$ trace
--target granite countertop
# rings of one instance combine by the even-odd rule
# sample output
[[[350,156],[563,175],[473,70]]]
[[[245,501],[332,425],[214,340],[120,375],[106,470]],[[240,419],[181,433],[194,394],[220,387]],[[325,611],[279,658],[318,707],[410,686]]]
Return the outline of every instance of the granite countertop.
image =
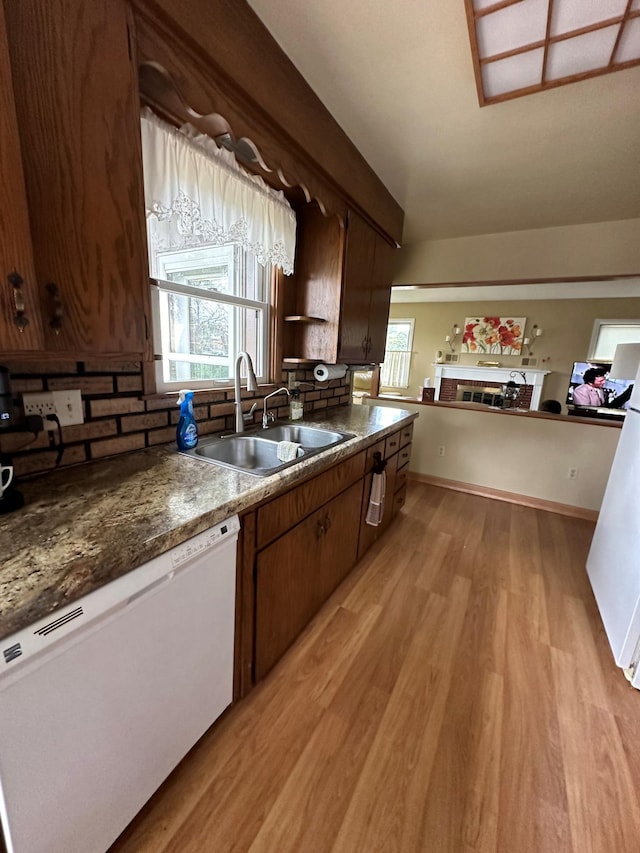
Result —
[[[25,499],[24,508],[0,517],[0,639],[10,635],[229,517],[242,511],[367,446],[418,416],[413,412],[376,406],[345,406],[299,422],[353,433],[356,437],[268,477],[254,477],[176,453],[172,446],[153,448],[60,470],[17,484]]]

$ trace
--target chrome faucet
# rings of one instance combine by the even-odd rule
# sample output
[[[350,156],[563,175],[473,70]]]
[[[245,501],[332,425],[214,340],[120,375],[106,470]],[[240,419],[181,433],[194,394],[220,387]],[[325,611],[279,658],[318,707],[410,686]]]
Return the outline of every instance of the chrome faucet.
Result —
[[[289,396],[291,395],[289,391],[286,387],[282,387],[278,389],[265,396],[263,405],[262,428],[266,429],[268,428],[269,414],[271,417],[272,422],[274,419],[273,413],[267,413],[266,403],[269,398],[284,392]]]
[[[244,432],[245,421],[248,422],[251,416],[257,407],[257,403],[254,403],[251,409],[246,415],[242,413],[240,367],[242,362],[244,361],[247,374],[247,391],[256,392],[258,389],[257,382],[251,358],[247,351],[242,351],[237,354],[235,362],[234,384],[235,398],[234,404],[235,422],[235,429],[236,433]]]

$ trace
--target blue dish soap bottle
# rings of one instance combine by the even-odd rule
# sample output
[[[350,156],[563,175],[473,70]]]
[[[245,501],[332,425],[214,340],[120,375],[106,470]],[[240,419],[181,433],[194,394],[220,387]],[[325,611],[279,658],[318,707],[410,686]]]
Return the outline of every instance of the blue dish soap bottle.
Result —
[[[197,425],[193,410],[193,402],[194,392],[190,390],[180,390],[177,403],[180,407],[180,417],[177,426],[176,437],[177,445],[179,450],[189,450],[195,448],[198,442],[198,436]]]

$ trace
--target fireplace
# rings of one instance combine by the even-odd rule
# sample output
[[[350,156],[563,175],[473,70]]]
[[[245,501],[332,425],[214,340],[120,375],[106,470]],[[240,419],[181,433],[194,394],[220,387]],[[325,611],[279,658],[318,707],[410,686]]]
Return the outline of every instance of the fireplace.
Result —
[[[470,365],[453,365],[435,364],[435,400],[450,402],[464,400],[471,402],[478,402],[485,405],[500,405],[496,398],[502,398],[501,391],[502,386],[512,380],[520,386],[518,408],[537,410],[541,399],[544,378],[552,371],[528,369],[524,373],[526,381],[524,381],[518,368],[514,367],[489,367]]]
[[[502,386],[497,387],[493,386],[469,385],[457,382],[455,401],[480,403],[492,406],[501,406],[503,401],[502,390]],[[455,380],[444,380],[444,382],[455,382]],[[444,390],[441,384],[441,395]]]

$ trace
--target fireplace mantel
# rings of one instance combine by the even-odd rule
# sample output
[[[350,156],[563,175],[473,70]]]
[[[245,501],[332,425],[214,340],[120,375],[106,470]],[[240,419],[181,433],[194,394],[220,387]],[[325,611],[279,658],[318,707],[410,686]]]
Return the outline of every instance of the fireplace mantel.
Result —
[[[479,381],[504,384],[515,377],[511,377],[511,373],[516,372],[515,382],[520,382],[520,373],[524,372],[528,384],[532,386],[531,409],[536,411],[539,407],[544,379],[552,371],[530,368],[523,369],[516,366],[498,367],[491,367],[471,365],[454,365],[437,363],[433,365],[435,372],[435,400],[439,399],[442,379],[447,379]]]

